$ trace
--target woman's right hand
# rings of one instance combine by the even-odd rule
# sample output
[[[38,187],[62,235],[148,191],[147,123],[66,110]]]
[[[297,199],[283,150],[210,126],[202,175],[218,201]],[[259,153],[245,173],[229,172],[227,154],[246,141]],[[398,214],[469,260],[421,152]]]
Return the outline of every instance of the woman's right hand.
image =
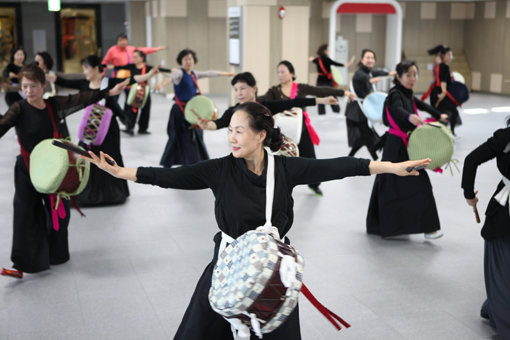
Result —
[[[54,83],[55,82],[57,78],[56,74],[47,73],[45,76],[47,81]]]
[[[408,118],[409,122],[416,126],[421,125],[423,125],[427,123],[417,115],[415,114],[410,114]]]
[[[93,151],[88,151],[88,152],[91,157],[92,158],[86,158],[82,156],[81,157],[88,160],[99,168],[107,172],[113,176],[116,178],[121,168],[113,158],[101,151],[100,152],[99,157],[92,152]],[[107,158],[114,162],[114,164],[110,165],[106,160]]]
[[[216,127],[215,123],[210,120],[205,119],[198,117],[197,118],[197,122],[199,127],[203,130],[215,130],[216,128]]]
[[[478,198],[476,196],[478,193],[478,191],[475,191],[475,197],[472,199],[466,199],[467,204],[472,207],[475,208],[476,208],[478,202]]]

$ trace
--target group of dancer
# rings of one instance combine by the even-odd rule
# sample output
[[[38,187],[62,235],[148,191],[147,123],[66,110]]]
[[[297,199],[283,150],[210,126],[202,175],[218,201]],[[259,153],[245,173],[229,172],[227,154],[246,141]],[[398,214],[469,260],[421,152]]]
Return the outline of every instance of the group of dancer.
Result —
[[[428,112],[438,121],[451,124],[453,132],[459,113],[453,109],[447,95],[450,49],[444,45],[435,51],[441,62],[434,72],[437,79],[431,92],[431,106],[415,97],[413,91],[419,72],[416,62],[404,60],[391,72],[375,70],[376,53],[368,48],[362,51],[359,66],[353,77],[353,92],[335,88],[330,76],[332,63],[323,45],[314,61],[320,69],[317,87],[295,82],[295,69],[288,60],[277,64],[278,84],[259,97],[255,77],[250,72],[194,71],[198,59],[194,50],[184,49],[177,55],[178,68],[168,69],[146,65],[145,55],[165,48],[144,49],[128,46],[126,36],[119,36],[118,42],[102,61],[96,55],[82,59],[84,79],[72,80],[50,73],[51,63],[41,55],[39,63],[24,64],[26,53],[16,49],[6,70],[12,86],[19,86],[22,93],[12,92],[5,96],[10,109],[0,119],[0,138],[13,126],[18,136],[21,152],[16,161],[12,259],[14,269],[3,269],[1,274],[21,278],[24,273],[37,273],[69,260],[68,234],[69,204],[65,203],[66,214],[60,220],[60,230],[52,229],[46,217],[51,207],[48,196],[38,193],[30,182],[28,157],[35,146],[44,139],[69,136],[65,120],[67,116],[102,100],[114,115],[105,139],[101,145],[80,144],[88,150],[94,165],[86,190],[77,197],[80,206],[122,204],[129,195],[127,181],[179,189],[211,189],[215,197],[215,215],[220,231],[214,236],[215,248],[213,258],[202,275],[176,334],[175,339],[227,338],[231,336],[230,324],[210,308],[207,298],[223,232],[234,239],[264,223],[268,152],[277,151],[282,143],[282,133],[274,125],[273,114],[295,107],[303,108],[301,139],[298,145],[300,157],[275,156],[275,187],[271,221],[283,238],[293,224],[293,187],[307,184],[316,194],[322,195],[319,183],[347,177],[376,174],[367,217],[367,233],[384,237],[421,233],[431,240],[441,237],[440,223],[430,180],[423,167],[429,164],[430,159],[410,161],[404,135],[425,123],[416,109]],[[504,177],[489,205],[482,234],[486,241],[485,272],[487,295],[482,311],[502,336],[510,336],[510,242],[508,196],[510,185],[507,162],[510,151],[510,128],[500,130],[466,158],[462,183],[467,203],[474,207],[477,202],[474,181],[477,165],[496,157],[499,169]],[[167,126],[168,140],[161,159],[162,168],[124,168],[120,147],[120,129],[116,119],[124,121],[127,133],[131,135],[139,115],[139,134],[147,133],[149,111],[137,113],[132,107],[121,109],[116,97],[130,85],[146,82],[158,72],[167,77],[157,88],[173,83],[175,95]],[[383,122],[390,129],[382,139],[369,124],[356,103],[350,102],[346,110],[349,144],[352,148],[350,156],[316,160],[315,147],[320,141],[305,107],[317,105],[338,105],[336,97],[362,98],[369,94],[381,75],[395,76],[384,105]],[[200,93],[198,78],[219,76],[232,77],[231,83],[238,103],[226,110],[218,120],[199,119],[197,127],[184,120],[184,109],[187,102]],[[232,152],[228,156],[210,160],[203,138],[203,130],[215,130],[228,127],[228,138]],[[288,319],[275,331],[264,336],[268,339],[301,339],[297,307]],[[48,83],[79,90],[75,95],[44,97]],[[373,160],[351,158],[363,145],[368,148]],[[112,77],[105,77],[104,67],[117,73]],[[383,147],[382,161],[378,163],[376,150]],[[129,76],[124,79],[117,74],[129,70]]]

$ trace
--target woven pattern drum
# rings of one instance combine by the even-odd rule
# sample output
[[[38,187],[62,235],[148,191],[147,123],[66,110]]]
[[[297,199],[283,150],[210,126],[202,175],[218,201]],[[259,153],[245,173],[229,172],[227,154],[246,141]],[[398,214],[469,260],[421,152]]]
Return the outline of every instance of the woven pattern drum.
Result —
[[[411,133],[407,150],[409,155],[410,160],[418,160],[427,158],[431,158],[431,163],[426,167],[429,169],[434,170],[441,167],[451,161],[454,150],[454,142],[453,137],[449,129],[441,123],[430,123],[429,124],[420,126]]]
[[[205,96],[201,95],[196,95],[186,103],[185,110],[184,114],[186,121],[193,125],[198,125],[198,118],[209,120],[214,120],[218,117],[218,112],[216,107],[212,100]]]
[[[383,114],[384,107],[384,103],[387,96],[387,94],[382,92],[373,92],[366,97],[363,101],[363,111],[366,116],[370,121],[375,122],[381,122]]]
[[[111,109],[101,105],[95,104],[86,107],[84,114],[82,118],[78,132],[78,139],[86,144],[92,144],[97,146],[103,143],[109,129],[111,121],[113,115]]]
[[[296,307],[300,290],[302,285],[303,259],[293,248],[275,239],[266,233],[255,231],[249,231],[232,242],[219,256],[218,262],[213,272],[212,283],[209,295],[209,299],[212,309],[226,318],[237,318],[250,326],[250,315],[255,316],[260,322],[260,333],[268,333],[280,326]],[[294,271],[290,271],[291,282],[289,285],[288,276],[284,279],[284,273],[289,269],[289,260],[293,266]]]
[[[139,108],[140,109],[144,107],[150,93],[150,86],[146,84],[142,83],[137,83],[136,85],[132,85],[130,91],[129,91],[126,103],[131,106],[135,108]]]
[[[283,134],[282,136],[283,140],[283,143],[279,150],[274,154],[277,155],[289,157],[299,157],[299,150],[297,144],[290,138]]]
[[[71,152],[61,148],[57,147],[52,144],[53,139],[46,139],[37,144],[31,153],[30,158],[30,178],[32,183],[37,191],[44,194],[58,194],[65,197],[77,195],[83,191],[87,184],[90,171],[90,163],[84,159],[76,156]],[[71,144],[68,141],[60,140],[62,142]]]

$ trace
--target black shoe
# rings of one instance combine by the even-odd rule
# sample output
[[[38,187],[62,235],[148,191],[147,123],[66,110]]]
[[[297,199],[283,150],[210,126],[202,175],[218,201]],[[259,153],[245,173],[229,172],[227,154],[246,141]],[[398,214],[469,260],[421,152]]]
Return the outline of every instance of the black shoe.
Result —
[[[315,187],[309,186],[310,190],[312,190],[316,196],[322,197],[323,196],[323,192],[322,191],[319,187]]]
[[[150,135],[151,133],[151,132],[146,130],[144,131],[140,131],[139,129],[138,134],[145,135]]]
[[[131,129],[122,129],[121,131],[131,136],[134,136],[134,131]]]

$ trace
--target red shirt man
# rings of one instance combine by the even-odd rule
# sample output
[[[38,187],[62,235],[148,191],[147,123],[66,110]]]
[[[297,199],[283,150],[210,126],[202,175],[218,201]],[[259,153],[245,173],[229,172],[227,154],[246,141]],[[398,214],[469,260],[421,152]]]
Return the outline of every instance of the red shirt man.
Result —
[[[128,40],[126,34],[120,34],[117,39],[117,44],[109,48],[102,62],[103,65],[123,66],[128,64],[133,63],[133,54],[136,49],[143,51],[146,54],[150,54],[167,48],[163,46],[155,47],[137,47],[128,45]]]

